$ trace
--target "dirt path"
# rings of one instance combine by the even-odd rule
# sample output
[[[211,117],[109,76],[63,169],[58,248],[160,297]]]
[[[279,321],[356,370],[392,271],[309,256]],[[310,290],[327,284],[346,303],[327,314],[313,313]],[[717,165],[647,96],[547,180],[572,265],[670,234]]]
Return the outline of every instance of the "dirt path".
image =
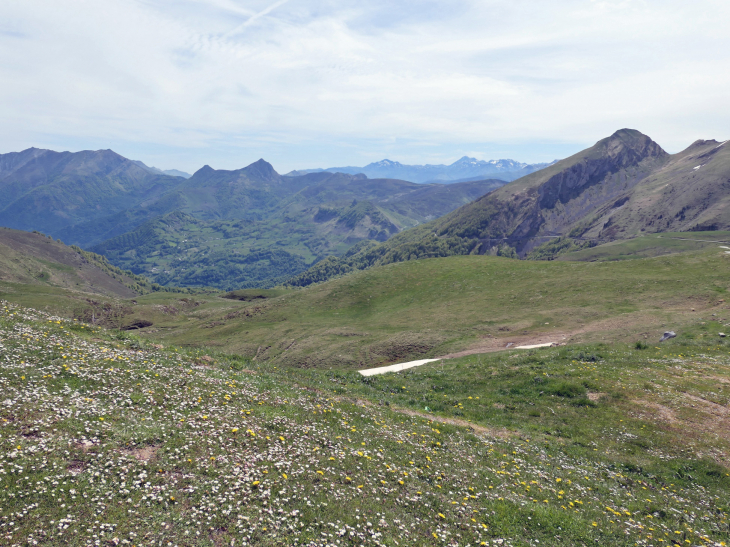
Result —
[[[505,439],[514,435],[515,433],[503,428],[490,428],[479,425],[463,420],[453,418],[449,418],[428,414],[410,409],[391,405],[390,409],[396,412],[414,417],[422,418],[434,422],[468,428],[476,433],[489,435],[495,437]]]

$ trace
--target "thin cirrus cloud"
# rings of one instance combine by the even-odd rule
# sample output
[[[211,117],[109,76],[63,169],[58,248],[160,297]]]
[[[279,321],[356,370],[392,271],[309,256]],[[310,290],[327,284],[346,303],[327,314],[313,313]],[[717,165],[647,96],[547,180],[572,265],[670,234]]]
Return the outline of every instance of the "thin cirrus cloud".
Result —
[[[237,168],[264,156],[281,172],[296,168],[366,163],[386,157],[408,163],[449,162],[464,154],[543,161],[570,154],[623,126],[639,128],[672,152],[699,138],[722,138],[730,118],[725,99],[730,79],[730,40],[724,25],[730,18],[730,5],[716,0],[699,0],[691,5],[673,0],[564,0],[556,2],[486,0],[383,2],[309,0],[247,1],[225,0],[70,0],[61,4],[30,0],[0,5],[0,76],[8,85],[0,86],[1,152],[36,146],[58,149],[108,148],[158,166],[194,170],[206,163],[221,168]]]

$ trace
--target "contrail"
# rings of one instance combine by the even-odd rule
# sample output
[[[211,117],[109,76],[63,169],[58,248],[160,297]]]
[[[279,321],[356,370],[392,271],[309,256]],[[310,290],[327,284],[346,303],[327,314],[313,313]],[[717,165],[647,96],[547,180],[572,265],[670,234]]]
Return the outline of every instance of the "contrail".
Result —
[[[272,4],[261,11],[255,14],[250,17],[244,22],[229,32],[224,35],[226,38],[238,33],[245,28],[250,25],[258,19],[268,14],[275,9],[288,2],[290,0],[279,0]]]

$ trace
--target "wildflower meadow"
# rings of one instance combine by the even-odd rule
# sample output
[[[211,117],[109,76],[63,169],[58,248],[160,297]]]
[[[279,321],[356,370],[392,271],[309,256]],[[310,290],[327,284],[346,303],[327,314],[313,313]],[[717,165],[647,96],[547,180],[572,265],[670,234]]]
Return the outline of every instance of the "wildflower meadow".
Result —
[[[500,436],[485,430],[448,422],[369,399],[344,395],[333,388],[297,384],[297,374],[252,367],[244,361],[154,344],[4,302],[0,312],[0,544],[92,546],[386,545],[515,546],[531,545],[724,546],[727,540],[730,493],[725,487],[631,473],[600,452],[590,458],[573,453],[560,443],[519,434]]]

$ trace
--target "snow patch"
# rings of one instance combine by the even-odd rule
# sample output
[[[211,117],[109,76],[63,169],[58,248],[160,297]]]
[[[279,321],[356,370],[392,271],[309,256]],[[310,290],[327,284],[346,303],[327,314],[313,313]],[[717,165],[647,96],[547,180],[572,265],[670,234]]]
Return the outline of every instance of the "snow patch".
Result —
[[[370,376],[382,374],[390,372],[398,372],[407,369],[423,365],[432,362],[440,360],[441,359],[425,359],[381,367],[371,369],[367,369],[358,371],[362,376]]]
[[[729,141],[727,140],[726,140],[716,147],[716,149],[721,147],[727,143]]]
[[[554,343],[550,342],[552,343],[545,343],[529,345],[517,346],[516,345],[514,349],[532,349],[545,347],[549,347],[553,346]]]
[[[694,167],[693,170],[697,170],[701,168],[703,166],[701,165]]]

